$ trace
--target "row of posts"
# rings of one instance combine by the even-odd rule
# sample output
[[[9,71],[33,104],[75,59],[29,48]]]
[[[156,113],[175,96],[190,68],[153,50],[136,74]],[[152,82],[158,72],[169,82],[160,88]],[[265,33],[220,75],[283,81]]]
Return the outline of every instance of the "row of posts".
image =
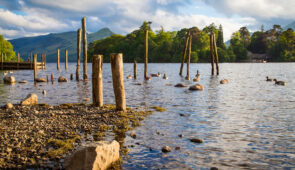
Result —
[[[46,65],[46,56],[45,54],[41,54],[41,68],[44,69],[45,69]],[[4,68],[4,62],[7,61],[7,57],[6,52],[4,55],[2,52],[1,57],[1,67],[2,71]],[[20,69],[20,53],[17,53],[17,57],[16,68],[19,69]],[[33,63],[32,54],[31,52],[31,57],[27,59],[30,59],[30,68],[33,69]]]

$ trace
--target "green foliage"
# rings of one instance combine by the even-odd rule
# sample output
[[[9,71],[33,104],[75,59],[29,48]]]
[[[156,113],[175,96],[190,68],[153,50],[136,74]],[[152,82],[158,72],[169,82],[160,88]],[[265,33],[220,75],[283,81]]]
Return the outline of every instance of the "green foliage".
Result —
[[[223,29],[221,23],[218,30],[218,34],[216,42],[217,41],[216,43],[218,48],[219,47],[223,49],[225,49],[225,47],[226,47],[224,43],[223,33]]]
[[[247,55],[247,50],[244,46],[244,41],[239,31],[234,33],[233,34],[230,41],[230,46],[232,49],[235,56],[236,61],[240,62],[241,61],[247,61],[249,59]]]
[[[3,36],[1,34],[0,37],[0,55],[4,54],[3,55],[3,59],[5,59],[4,55],[5,56],[6,54],[6,60],[9,61],[15,61],[17,60],[14,50],[13,52],[13,47],[11,43],[9,41],[5,40]]]

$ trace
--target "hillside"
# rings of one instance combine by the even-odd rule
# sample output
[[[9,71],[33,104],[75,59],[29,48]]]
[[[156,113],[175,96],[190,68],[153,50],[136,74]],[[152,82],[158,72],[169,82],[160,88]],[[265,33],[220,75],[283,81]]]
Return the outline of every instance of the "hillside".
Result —
[[[72,32],[56,33],[52,33],[47,35],[32,37],[27,37],[10,40],[10,41],[13,46],[15,51],[20,53],[22,58],[25,60],[27,59],[27,56],[29,56],[31,52],[34,53],[40,54],[41,53],[46,53],[46,61],[49,62],[56,62],[56,49],[59,48],[60,50],[61,61],[64,61],[64,53],[65,49],[68,49],[69,62],[73,62],[76,61],[77,55],[76,49],[77,43],[77,32],[75,31],[70,31]],[[91,33],[87,35],[87,39],[88,43],[108,37],[114,34],[112,31],[107,28],[104,28],[94,33]]]
[[[286,29],[291,28],[294,30],[295,30],[295,21],[289,24],[284,27],[284,30],[288,30]]]

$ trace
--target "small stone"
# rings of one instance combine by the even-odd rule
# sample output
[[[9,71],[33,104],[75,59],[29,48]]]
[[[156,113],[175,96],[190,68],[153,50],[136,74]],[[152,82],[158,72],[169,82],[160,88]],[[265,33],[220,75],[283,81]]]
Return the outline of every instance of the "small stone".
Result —
[[[228,82],[228,80],[226,79],[224,79],[220,81],[220,84],[227,84]]]
[[[210,170],[218,170],[218,168],[216,167],[211,167]]]
[[[172,150],[169,146],[165,146],[162,148],[162,152],[167,153],[167,152],[171,152]]]
[[[201,139],[196,138],[195,138],[188,139],[192,142],[197,143],[203,143],[203,140]]]
[[[135,85],[139,85],[139,86],[143,84],[139,83],[135,83]]]
[[[26,80],[22,80],[18,82],[24,84],[28,82]]]
[[[190,90],[196,90],[200,91],[204,89],[203,85],[199,84],[195,84],[197,85],[190,86],[189,89]]]
[[[3,82],[7,84],[11,84],[15,83],[15,77],[11,76],[6,76],[2,79],[5,81]]]
[[[174,86],[175,87],[186,87],[183,83],[179,83]]]
[[[183,138],[185,136],[183,134],[179,134],[178,137]]]
[[[39,82],[46,82],[48,81],[44,78],[36,78],[36,80],[34,81]]]
[[[187,115],[182,113],[178,114],[182,117],[187,117]]]
[[[135,132],[131,132],[130,136],[135,139],[136,139],[136,135]]]
[[[46,90],[43,90],[42,93],[44,95],[46,95]]]
[[[83,101],[90,101],[90,98],[84,98]]]
[[[180,147],[178,146],[174,148],[176,149],[174,150],[180,150]]]
[[[65,77],[61,76],[58,78],[58,82],[67,82],[68,81]]]
[[[35,110],[34,112],[35,114],[39,114],[39,111]]]
[[[6,109],[12,109],[13,108],[13,104],[9,103],[8,102],[5,106]]]

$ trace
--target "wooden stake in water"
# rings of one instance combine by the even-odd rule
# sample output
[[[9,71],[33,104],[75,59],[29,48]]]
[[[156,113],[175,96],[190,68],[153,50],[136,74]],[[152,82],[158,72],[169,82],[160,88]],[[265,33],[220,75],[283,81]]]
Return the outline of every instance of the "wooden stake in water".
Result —
[[[211,75],[214,75],[214,56],[213,41],[213,33],[211,33],[210,36],[210,48],[211,62],[211,68],[212,66],[211,71]]]
[[[116,104],[116,109],[119,110],[124,111],[126,110],[125,93],[123,77],[124,77],[123,72],[123,57],[122,53],[118,53],[120,54],[111,54],[110,57],[112,73],[113,87],[115,96]]]
[[[219,61],[217,48],[216,42],[216,38],[214,32],[213,34],[213,43],[215,55],[216,70],[216,74],[219,75],[219,68],[218,61],[219,63],[218,59]]]
[[[51,81],[53,85],[54,83],[54,76],[52,72],[51,74]]]
[[[86,17],[83,17],[82,22],[82,26],[83,42],[83,79],[86,80],[88,79],[87,70],[87,40],[86,25]]]
[[[57,70],[60,71],[60,67],[59,63],[60,57],[60,52],[58,48],[57,50]]]
[[[134,62],[134,79],[137,79],[137,63],[135,59]]]
[[[190,35],[190,31],[188,31],[186,37],[185,44],[183,52],[182,61],[180,69],[179,75],[182,76],[183,68],[185,60],[187,48],[189,40]]]
[[[46,77],[47,82],[49,82],[49,76],[47,74]]]
[[[65,70],[69,69],[68,68],[68,50],[65,50]]]
[[[190,35],[189,42],[188,54],[187,67],[187,71],[186,80],[190,80],[189,69],[191,54],[191,47],[192,39],[192,35]]]
[[[31,70],[33,67],[33,57],[32,52],[30,57],[31,65]]]
[[[102,74],[103,56],[101,55],[93,55],[92,60],[92,91],[93,101],[93,105],[97,107],[102,107],[103,105],[103,81]]]
[[[17,52],[17,69],[19,69],[20,56],[19,52],[18,54]]]
[[[36,81],[37,75],[37,54],[34,54],[34,81]]]
[[[144,63],[145,61],[144,66],[144,77],[146,81],[148,79],[147,72],[148,57],[148,30],[145,30],[144,33],[144,40],[145,38],[144,43],[144,48],[145,46],[144,51],[145,49],[144,58]]]
[[[46,69],[46,54],[44,54],[44,69]]]
[[[80,62],[81,48],[81,29],[78,29],[77,34],[77,62],[76,75],[76,79],[78,82],[79,78],[79,74]]]

